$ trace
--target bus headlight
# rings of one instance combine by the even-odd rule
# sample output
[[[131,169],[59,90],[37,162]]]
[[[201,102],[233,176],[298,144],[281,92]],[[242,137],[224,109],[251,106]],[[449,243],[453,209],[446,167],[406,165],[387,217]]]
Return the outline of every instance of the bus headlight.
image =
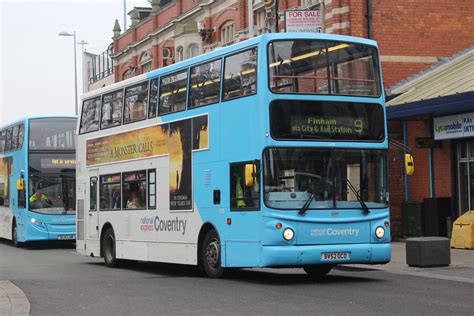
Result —
[[[294,237],[294,231],[290,228],[286,228],[285,230],[284,228],[283,234],[283,238],[287,241],[289,241],[293,239]]]
[[[382,226],[378,226],[375,230],[375,234],[378,239],[382,239],[383,238],[385,234],[385,230]]]
[[[42,227],[44,227],[44,225],[42,221],[38,219],[34,218],[30,218],[32,219],[30,220],[32,224]]]

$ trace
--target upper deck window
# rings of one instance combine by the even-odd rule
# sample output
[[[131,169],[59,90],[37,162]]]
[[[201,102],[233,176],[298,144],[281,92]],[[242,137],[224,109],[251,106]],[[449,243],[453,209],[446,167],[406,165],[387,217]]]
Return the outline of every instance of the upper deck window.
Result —
[[[95,98],[83,101],[82,117],[81,119],[80,134],[95,131],[97,131],[99,128],[100,106],[101,100],[100,96]]]
[[[148,81],[125,89],[125,95],[124,122],[125,123],[129,123],[145,119],[146,117],[146,111],[148,104]]]
[[[101,128],[106,128],[120,125],[122,120],[123,96],[123,89],[115,92],[103,95],[101,118]]]
[[[47,150],[51,149],[74,150],[75,148],[75,141],[76,119],[72,118],[47,118],[43,119],[34,119],[30,120],[29,141],[29,150]]]
[[[157,102],[158,84],[158,80],[157,78],[150,80],[150,97],[149,104],[148,117],[151,118],[156,117],[157,113]]]
[[[12,150],[12,128],[8,128],[6,131],[6,136],[5,151],[9,151]]]
[[[191,68],[190,83],[189,107],[196,107],[218,102],[219,100],[221,70],[221,60],[218,60],[197,66]]]
[[[4,152],[5,148],[6,138],[6,131],[4,130],[2,131],[0,131],[0,153]]]
[[[13,127],[12,132],[12,150],[19,148],[18,145],[18,138],[19,126],[17,125]]]
[[[253,48],[225,58],[223,95],[223,99],[227,100],[248,95],[255,94],[256,93],[257,77],[257,48]]]
[[[275,41],[269,44],[268,48],[269,62],[269,78],[271,91],[277,93],[322,94],[366,96],[380,96],[380,84],[377,52],[374,47],[359,44],[310,40],[295,40],[293,41]]]
[[[22,124],[19,125],[18,138],[18,148],[22,148],[24,141],[24,125]]]
[[[187,70],[182,71],[178,72],[162,77],[160,81],[160,92],[158,112],[160,115],[172,112],[183,111],[186,107],[187,78],[188,76]]]

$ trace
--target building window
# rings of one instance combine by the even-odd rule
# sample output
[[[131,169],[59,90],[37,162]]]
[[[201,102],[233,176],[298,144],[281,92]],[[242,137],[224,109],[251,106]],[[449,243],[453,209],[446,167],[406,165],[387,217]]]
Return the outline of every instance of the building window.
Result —
[[[176,55],[176,59],[178,62],[184,60],[184,51],[183,47],[178,47],[176,51],[177,52]]]
[[[232,21],[228,21],[222,25],[220,35],[221,33],[221,40],[222,46],[226,46],[234,43],[234,35],[235,23]]]
[[[199,55],[199,46],[196,44],[191,44],[189,47],[189,58],[195,57],[195,56]]]
[[[124,80],[131,78],[135,76],[135,68],[133,67],[129,67],[129,69],[123,73],[122,78]]]
[[[301,3],[301,8],[304,9],[319,9],[321,1],[322,0],[302,0]]]
[[[267,28],[266,21],[266,13],[264,9],[262,9],[257,11],[256,11],[255,15],[256,21],[256,34],[259,35],[266,33]]]
[[[150,61],[142,65],[142,73],[144,73],[148,72],[152,70],[152,61]]]

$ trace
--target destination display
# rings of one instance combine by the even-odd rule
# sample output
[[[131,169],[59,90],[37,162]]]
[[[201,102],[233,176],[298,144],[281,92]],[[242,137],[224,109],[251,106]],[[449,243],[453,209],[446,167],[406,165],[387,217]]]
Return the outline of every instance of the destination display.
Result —
[[[349,141],[355,140],[366,141],[382,141],[385,135],[384,128],[384,117],[382,105],[374,104],[344,102],[282,100],[272,101],[270,108],[270,114],[271,134],[274,139],[285,140],[316,140],[314,139]]]
[[[361,135],[368,132],[368,125],[367,118],[341,117],[326,117],[310,116],[296,115],[291,117],[291,133],[294,135],[307,135],[309,136],[314,135],[331,137],[331,135],[340,135],[349,137],[352,135]]]
[[[41,168],[45,169],[58,168],[75,168],[76,164],[76,160],[74,159],[53,158],[41,158],[40,163],[41,164]]]

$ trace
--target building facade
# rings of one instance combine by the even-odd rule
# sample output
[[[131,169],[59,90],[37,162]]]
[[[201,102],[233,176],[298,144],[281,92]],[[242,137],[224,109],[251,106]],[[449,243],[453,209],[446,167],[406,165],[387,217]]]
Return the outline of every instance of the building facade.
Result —
[[[474,44],[474,0],[280,0],[151,0],[151,8],[134,8],[129,14],[133,24],[122,33],[117,20],[114,27],[113,48],[113,81],[117,82],[178,61],[270,31],[285,31],[284,10],[301,9],[320,9],[323,21],[322,32],[372,38],[379,44],[385,88],[391,93],[393,87],[409,77]],[[416,174],[409,187],[403,171],[402,151],[393,149],[390,153],[390,184],[393,231],[395,235],[402,235],[402,204],[411,201],[422,202],[424,197],[433,197],[433,191],[426,180],[430,175],[425,163],[425,155],[415,151]],[[390,123],[389,135],[403,141],[404,123],[398,119]],[[452,196],[451,184],[436,186],[436,196]],[[433,169],[441,168],[436,177],[442,177],[442,172],[451,173],[445,167],[443,158],[433,159]],[[416,133],[429,130],[425,122],[413,121],[408,128]],[[433,150],[441,156],[450,156],[453,149],[444,147]],[[249,21],[253,21],[253,27],[249,27]]]

